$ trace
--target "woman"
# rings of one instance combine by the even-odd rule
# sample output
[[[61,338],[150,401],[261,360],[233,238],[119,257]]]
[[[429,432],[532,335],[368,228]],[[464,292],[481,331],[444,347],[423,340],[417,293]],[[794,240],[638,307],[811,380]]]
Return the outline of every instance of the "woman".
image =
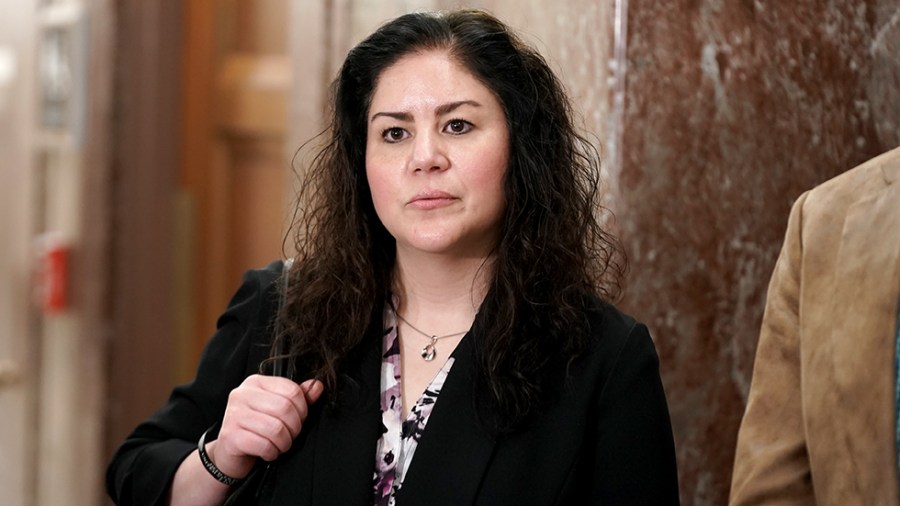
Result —
[[[334,85],[330,141],[314,161],[301,203],[296,260],[280,284],[281,263],[248,273],[205,352],[194,382],[176,389],[166,406],[137,428],[115,455],[108,473],[109,493],[120,504],[221,504],[238,488],[243,502],[265,504],[537,504],[678,504],[673,440],[655,352],[646,328],[605,302],[620,276],[616,244],[597,223],[597,152],[574,131],[571,109],[562,87],[544,60],[493,17],[477,10],[441,14],[408,14],[386,24],[350,52]],[[290,378],[254,374],[286,361]]]

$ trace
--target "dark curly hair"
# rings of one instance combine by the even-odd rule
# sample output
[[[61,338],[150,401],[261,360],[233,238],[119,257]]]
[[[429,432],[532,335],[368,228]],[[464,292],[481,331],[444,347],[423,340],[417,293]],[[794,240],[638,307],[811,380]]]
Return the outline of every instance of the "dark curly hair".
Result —
[[[594,147],[575,130],[571,105],[563,87],[544,59],[499,20],[484,11],[462,10],[444,13],[406,14],[387,23],[350,51],[331,89],[332,118],[324,144],[305,175],[294,220],[297,258],[289,277],[289,288],[280,318],[290,357],[304,362],[334,395],[344,360],[381,319],[382,310],[389,299],[396,251],[395,242],[376,215],[365,173],[366,119],[380,73],[408,53],[443,49],[497,96],[505,113],[509,133],[510,157],[505,183],[506,206],[490,272],[488,290],[473,327],[480,367],[479,393],[489,400],[499,429],[512,427],[540,404],[544,366],[554,357],[574,358],[584,348],[587,338],[586,306],[598,298],[608,300],[618,294],[625,261],[616,240],[600,226],[599,157]]]

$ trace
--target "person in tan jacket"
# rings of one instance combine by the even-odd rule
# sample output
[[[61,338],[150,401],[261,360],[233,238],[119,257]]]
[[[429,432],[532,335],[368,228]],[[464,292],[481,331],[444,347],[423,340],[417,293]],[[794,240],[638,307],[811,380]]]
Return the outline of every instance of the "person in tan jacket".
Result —
[[[865,163],[801,195],[791,210],[785,241],[771,279],[746,411],[739,431],[730,499],[731,506],[774,504],[859,505],[898,505],[897,395],[898,311],[900,299],[900,147]]]

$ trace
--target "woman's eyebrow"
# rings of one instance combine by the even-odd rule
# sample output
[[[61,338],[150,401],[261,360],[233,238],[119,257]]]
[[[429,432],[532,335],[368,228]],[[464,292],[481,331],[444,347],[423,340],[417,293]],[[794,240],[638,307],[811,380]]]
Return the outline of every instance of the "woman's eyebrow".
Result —
[[[453,102],[439,106],[435,109],[436,115],[441,116],[447,114],[464,105],[469,105],[475,107],[481,107],[481,104],[473,100],[462,100]]]
[[[436,115],[441,116],[449,113],[464,105],[468,105],[474,107],[482,107],[479,102],[472,100],[461,100],[452,102],[438,106],[435,110]],[[412,121],[412,115],[407,112],[399,112],[385,111],[373,114],[370,119],[370,123],[379,117],[386,117],[401,121]]]
[[[378,112],[373,115],[370,119],[370,123],[379,117],[387,117],[395,119],[399,121],[412,121],[412,114],[405,112]]]

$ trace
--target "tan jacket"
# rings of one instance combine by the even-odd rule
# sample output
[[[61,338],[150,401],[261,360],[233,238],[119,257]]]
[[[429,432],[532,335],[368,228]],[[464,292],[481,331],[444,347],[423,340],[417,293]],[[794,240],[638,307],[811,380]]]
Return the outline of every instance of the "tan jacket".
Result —
[[[802,195],[792,208],[784,244],[770,283],[747,408],[739,431],[730,505],[766,504],[871,505],[898,505],[895,409],[895,351],[900,290],[900,147],[847,172]]]

